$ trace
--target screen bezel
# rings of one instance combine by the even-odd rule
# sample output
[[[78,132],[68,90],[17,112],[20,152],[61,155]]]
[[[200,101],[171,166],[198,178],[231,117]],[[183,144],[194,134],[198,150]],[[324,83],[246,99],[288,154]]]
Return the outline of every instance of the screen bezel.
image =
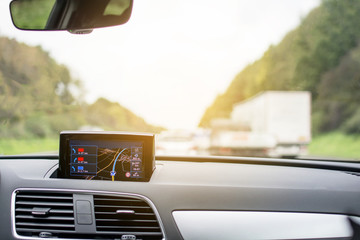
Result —
[[[104,140],[105,141],[138,142],[143,142],[143,164],[144,174],[142,178],[131,178],[123,180],[116,180],[119,181],[136,181],[145,182],[149,181],[153,172],[155,168],[155,148],[154,144],[155,138],[154,134],[131,133],[115,132],[61,132],[60,135],[59,162],[59,177],[62,178],[77,179],[81,179],[85,180],[83,176],[70,176],[70,140],[80,140],[92,141],[90,140],[100,141]]]

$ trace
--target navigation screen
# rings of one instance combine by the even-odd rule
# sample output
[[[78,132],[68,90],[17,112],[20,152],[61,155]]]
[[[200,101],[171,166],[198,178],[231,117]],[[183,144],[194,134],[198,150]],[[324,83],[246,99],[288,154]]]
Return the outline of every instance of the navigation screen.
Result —
[[[96,141],[70,140],[70,151],[71,149],[70,158],[70,176],[82,176],[88,180],[94,179],[107,180],[125,180],[128,178],[143,178],[143,166],[142,162],[143,152],[143,142],[122,142],[104,141],[98,142]]]
[[[148,181],[150,178],[154,169],[154,135],[138,134],[128,134],[107,132],[97,133],[62,132],[60,135],[60,172],[59,176],[67,178],[77,178],[89,180],[127,181]]]

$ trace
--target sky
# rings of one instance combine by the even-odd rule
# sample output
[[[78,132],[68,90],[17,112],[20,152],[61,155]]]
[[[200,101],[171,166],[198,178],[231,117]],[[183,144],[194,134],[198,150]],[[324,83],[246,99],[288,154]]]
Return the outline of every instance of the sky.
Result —
[[[118,102],[143,118],[149,123],[169,128],[196,128],[207,107],[211,105],[218,94],[223,93],[237,74],[247,65],[260,58],[270,45],[277,45],[289,30],[296,28],[309,11],[320,4],[320,0],[177,0],[134,0],[133,12],[129,22],[121,26],[95,30],[89,35],[74,35],[67,32],[37,32],[17,30],[12,24],[8,9],[9,0],[0,0],[0,35],[10,37],[34,46],[39,45],[61,64],[65,64],[70,70],[73,77],[81,80],[85,91],[85,100],[92,104],[99,96]]]

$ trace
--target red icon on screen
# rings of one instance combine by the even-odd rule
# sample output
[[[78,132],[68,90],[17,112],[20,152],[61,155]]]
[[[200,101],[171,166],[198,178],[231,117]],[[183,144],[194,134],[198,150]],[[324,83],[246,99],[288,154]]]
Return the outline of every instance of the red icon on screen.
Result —
[[[78,148],[78,152],[80,153],[84,152],[84,148]]]
[[[131,176],[130,172],[126,172],[125,176],[128,178]]]
[[[78,162],[80,162],[84,161],[84,157],[78,157]]]

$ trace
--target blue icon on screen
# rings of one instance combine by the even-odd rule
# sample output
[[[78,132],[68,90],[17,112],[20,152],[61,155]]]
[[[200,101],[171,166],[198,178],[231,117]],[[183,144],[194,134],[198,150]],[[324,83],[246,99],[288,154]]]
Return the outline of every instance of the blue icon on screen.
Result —
[[[83,171],[84,169],[84,167],[82,166],[78,166],[78,171]]]

